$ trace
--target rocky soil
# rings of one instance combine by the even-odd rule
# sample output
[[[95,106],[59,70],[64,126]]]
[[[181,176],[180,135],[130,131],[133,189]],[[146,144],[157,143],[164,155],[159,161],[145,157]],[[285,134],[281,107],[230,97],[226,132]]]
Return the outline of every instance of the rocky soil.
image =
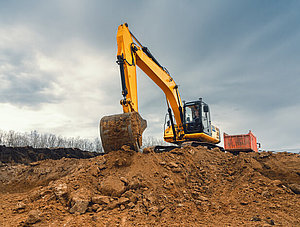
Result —
[[[151,148],[146,148],[143,153],[136,153],[124,145],[121,150],[112,152],[108,154],[86,159],[62,158],[58,160],[45,160],[21,164],[12,164],[2,163],[0,170],[0,226],[158,226],[300,226],[300,154],[264,152],[258,153],[241,153],[235,156],[229,153],[222,152],[218,149],[208,150],[202,147],[193,147],[189,146],[162,153],[154,153]]]

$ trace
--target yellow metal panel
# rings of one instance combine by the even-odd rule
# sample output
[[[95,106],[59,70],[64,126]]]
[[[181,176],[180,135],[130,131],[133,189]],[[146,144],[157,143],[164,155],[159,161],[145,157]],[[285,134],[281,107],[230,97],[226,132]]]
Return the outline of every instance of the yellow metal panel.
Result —
[[[134,57],[131,52],[131,43],[133,43],[133,41],[130,32],[128,28],[125,24],[123,24],[118,27],[117,38],[117,44],[118,48],[117,55],[123,55],[123,58],[126,59],[124,66],[125,80],[128,93],[126,97],[126,99],[131,101],[132,109],[127,107],[123,106],[123,111],[126,112],[130,112],[134,111],[138,112],[138,106],[137,87],[136,68],[135,64],[136,64]],[[132,64],[134,61],[134,65],[130,66],[128,63]]]
[[[215,143],[213,144],[219,143],[219,140],[212,137],[204,133],[195,133],[191,134],[185,134],[184,138],[190,140],[198,140],[206,142]]]

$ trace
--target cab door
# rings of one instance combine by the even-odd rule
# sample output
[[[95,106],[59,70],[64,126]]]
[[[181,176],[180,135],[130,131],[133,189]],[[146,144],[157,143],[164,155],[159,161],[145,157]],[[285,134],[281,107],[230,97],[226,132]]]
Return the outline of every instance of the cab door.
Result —
[[[203,128],[203,132],[208,135],[211,135],[211,124],[209,108],[207,104],[203,104],[202,106],[201,104],[202,109],[201,114],[202,112],[202,120]]]
[[[199,133],[203,132],[201,108],[201,104],[198,100],[198,102],[191,102],[187,103],[184,107],[184,125],[185,133]]]

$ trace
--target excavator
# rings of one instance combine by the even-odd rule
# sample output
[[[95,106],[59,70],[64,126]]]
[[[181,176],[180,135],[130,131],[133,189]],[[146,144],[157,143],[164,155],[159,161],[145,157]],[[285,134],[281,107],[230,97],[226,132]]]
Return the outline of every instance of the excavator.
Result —
[[[142,144],[142,134],[147,126],[147,122],[140,116],[138,108],[137,81],[136,69],[137,65],[165,94],[168,110],[168,117],[167,126],[164,132],[164,140],[177,146],[186,143],[192,143],[197,145],[204,145],[210,148],[219,146],[215,145],[220,142],[220,129],[211,124],[211,119],[209,107],[201,98],[194,101],[182,102],[177,85],[166,68],[161,65],[151,53],[148,48],[142,45],[141,43],[130,31],[126,22],[118,27],[117,36],[117,60],[120,70],[122,93],[123,98],[119,101],[123,108],[123,113],[103,117],[100,121],[100,134],[103,148],[106,153],[115,150],[119,150],[123,145],[127,145],[138,152]]]

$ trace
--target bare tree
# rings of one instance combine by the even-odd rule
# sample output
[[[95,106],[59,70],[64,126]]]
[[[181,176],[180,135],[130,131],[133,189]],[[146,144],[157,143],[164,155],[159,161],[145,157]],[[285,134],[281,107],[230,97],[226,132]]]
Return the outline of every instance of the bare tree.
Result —
[[[101,143],[99,139],[97,138],[93,140],[83,139],[79,137],[73,138],[66,138],[61,136],[57,136],[53,134],[43,134],[39,133],[35,130],[28,133],[18,133],[11,130],[7,132],[0,130],[0,144],[12,147],[31,146],[35,148],[55,148],[59,147],[78,148],[82,150],[98,152],[102,152],[103,151]]]
[[[143,148],[151,146],[164,145],[168,145],[168,143],[160,139],[154,138],[156,137],[149,136],[147,137],[143,137],[143,143],[142,148]]]
[[[96,138],[92,140],[87,139],[83,139],[79,137],[73,138],[75,137],[67,138],[64,137],[46,133],[44,134],[40,133],[34,130],[29,133],[21,133],[11,130],[7,132],[0,130],[0,144],[3,145],[15,147],[30,146],[37,148],[55,148],[59,147],[72,148],[77,148],[82,150],[98,152],[104,152],[100,139]],[[162,140],[149,136],[147,137],[143,137],[143,143],[142,148],[159,145],[169,145]]]

